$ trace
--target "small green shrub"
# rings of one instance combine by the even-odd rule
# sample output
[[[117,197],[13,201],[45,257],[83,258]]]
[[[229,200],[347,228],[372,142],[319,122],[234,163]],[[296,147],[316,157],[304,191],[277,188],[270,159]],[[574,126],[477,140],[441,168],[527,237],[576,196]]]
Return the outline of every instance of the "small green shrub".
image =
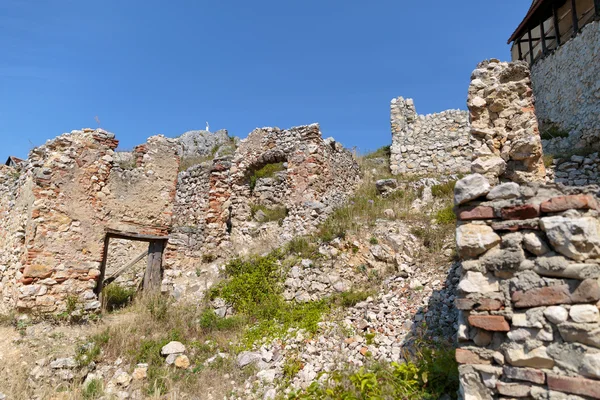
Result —
[[[134,296],[136,292],[135,288],[127,288],[115,283],[111,283],[104,288],[102,292],[104,302],[108,311],[112,311],[123,307],[130,303]]]
[[[284,378],[290,380],[303,368],[303,364],[301,360],[296,357],[290,357],[285,360],[283,367],[283,374]]]
[[[166,320],[168,316],[168,312],[169,308],[173,302],[170,298],[160,295],[149,295],[145,304],[152,318],[157,321],[162,321]]]
[[[558,125],[554,124],[548,124],[548,126],[544,129],[543,130],[540,135],[541,139],[546,140],[550,140],[556,138],[565,138],[569,137],[569,131],[561,128]]]
[[[275,176],[276,173],[285,170],[285,168],[282,161],[278,163],[272,163],[264,165],[263,167],[255,171],[251,174],[249,178],[250,186],[250,190],[253,191],[255,187],[258,180],[262,178],[269,178]]]
[[[321,256],[318,252],[318,248],[309,238],[300,236],[294,238],[286,244],[285,249],[285,253],[295,255],[304,258],[315,258]]]
[[[106,330],[99,334],[92,336],[87,343],[82,344],[77,347],[75,355],[75,359],[79,366],[85,366],[89,365],[92,361],[98,361],[103,346],[109,342],[110,336],[110,332],[107,328]]]
[[[391,156],[391,147],[390,145],[386,145],[381,147],[374,151],[370,153],[365,154],[363,157],[366,159],[383,158],[387,158],[388,160]]]
[[[203,254],[202,255],[202,259],[203,263],[210,263],[216,260],[217,258],[214,254],[210,253],[205,253]]]
[[[453,210],[453,205],[449,205],[439,210],[435,213],[435,217],[436,221],[440,224],[452,224],[456,222],[456,216]]]
[[[378,243],[378,239],[374,237],[372,237],[369,239],[369,243],[373,245],[377,245]]]
[[[209,332],[216,331],[225,331],[237,329],[245,325],[245,319],[240,316],[233,316],[226,318],[220,317],[211,309],[205,309],[202,313],[200,317],[199,324],[202,329]]]
[[[434,185],[431,188],[432,195],[435,197],[445,197],[452,196],[454,192],[454,188],[456,183],[456,181],[450,181],[445,183]]]
[[[251,217],[254,218],[256,214],[261,210],[264,216],[261,222],[266,222],[277,221],[280,225],[287,216],[288,214],[288,209],[282,206],[268,207],[261,205],[252,204],[251,207]]]
[[[91,379],[87,384],[82,391],[82,397],[85,399],[91,399],[89,400],[100,398],[103,394],[103,381],[100,379]]]
[[[353,292],[355,291],[350,291],[348,292],[344,292],[339,295],[339,304],[344,307],[352,307],[361,302],[365,301],[371,294],[370,292],[362,291]]]
[[[266,256],[255,256],[244,259],[235,259],[228,263],[225,268],[228,278],[215,287],[210,294],[210,298],[220,297],[233,306],[239,316],[246,318],[254,325],[244,333],[244,343],[248,348],[257,341],[285,334],[289,328],[301,328],[313,333],[317,331],[318,323],[324,313],[329,311],[331,305],[325,300],[298,304],[286,301],[283,297],[283,284],[284,275],[281,270],[280,261],[284,254],[280,251],[275,251]]]
[[[401,364],[394,362],[390,364],[371,363],[357,370],[344,370],[331,373],[325,382],[314,381],[308,388],[299,392],[293,392],[288,396],[288,400],[326,400],[339,399],[362,400],[403,399],[409,400],[426,399],[431,400],[438,399],[445,395],[452,399],[457,399],[458,383],[458,367],[453,357],[454,351],[450,346],[443,347],[433,344],[426,344],[430,348],[425,347],[419,350],[415,359]]]
[[[548,168],[552,167],[554,163],[554,156],[551,154],[544,154],[543,157],[543,162],[545,167]]]
[[[66,314],[70,314],[76,310],[79,303],[80,303],[79,298],[75,295],[68,295],[65,300],[66,304]]]

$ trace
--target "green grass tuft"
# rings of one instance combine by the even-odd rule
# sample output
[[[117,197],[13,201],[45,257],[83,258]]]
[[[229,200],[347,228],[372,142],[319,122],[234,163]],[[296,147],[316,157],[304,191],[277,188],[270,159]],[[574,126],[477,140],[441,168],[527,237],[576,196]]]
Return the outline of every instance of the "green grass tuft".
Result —
[[[273,163],[267,164],[261,168],[253,172],[250,176],[250,186],[251,192],[255,188],[257,180],[264,178],[269,178],[275,176],[276,173],[285,170],[285,167],[283,165],[283,161],[279,163]]]

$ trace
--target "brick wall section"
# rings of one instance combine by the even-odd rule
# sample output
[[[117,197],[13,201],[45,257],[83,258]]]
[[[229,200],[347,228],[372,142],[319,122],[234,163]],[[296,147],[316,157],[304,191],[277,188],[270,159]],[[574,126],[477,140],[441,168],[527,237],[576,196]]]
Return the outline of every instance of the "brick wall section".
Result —
[[[545,170],[542,158],[542,148],[537,119],[535,115],[534,101],[529,68],[526,62],[517,62],[507,63],[492,59],[479,64],[472,74],[467,103],[470,111],[472,141],[474,148],[473,162],[471,166],[471,172],[485,175],[493,183],[506,180],[517,182],[541,182],[545,180]]]
[[[569,394],[600,399],[600,284],[600,232],[598,187],[567,188],[554,184],[518,184],[510,182],[492,188],[482,175],[470,175],[458,182],[456,194],[458,225],[456,234],[458,251],[463,259],[461,276],[455,305],[460,310],[459,341],[456,357],[460,364],[461,390],[464,398],[487,399],[509,397],[528,397],[537,399],[560,398]]]
[[[139,234],[166,235],[170,228],[178,165],[176,141],[159,136],[149,138],[145,146],[136,148],[137,169],[125,170],[113,165],[113,154],[118,142],[111,133],[101,130],[84,129],[60,136],[33,150],[30,154],[15,196],[15,206],[9,213],[11,219],[24,217],[9,229],[21,239],[21,247],[14,241],[4,241],[1,252],[21,252],[19,263],[11,259],[8,268],[13,272],[9,274],[16,308],[22,311],[53,313],[65,310],[68,296],[76,298],[80,307],[87,311],[96,310],[100,305],[94,292],[100,273],[106,227]]]
[[[392,100],[390,106],[392,138],[390,167],[393,174],[401,174],[424,175],[435,173],[447,174],[452,173],[466,173],[470,171],[470,166],[472,151],[470,144],[470,129],[468,112],[460,110],[449,110],[434,114],[424,115],[417,115],[413,100],[399,97]]]

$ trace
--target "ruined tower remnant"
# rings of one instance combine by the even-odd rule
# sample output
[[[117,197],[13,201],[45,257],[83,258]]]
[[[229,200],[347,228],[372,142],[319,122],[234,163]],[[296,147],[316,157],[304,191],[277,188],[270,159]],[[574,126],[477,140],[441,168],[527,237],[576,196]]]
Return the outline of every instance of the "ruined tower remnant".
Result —
[[[472,133],[479,145],[473,165],[474,173],[458,181],[455,187],[455,211],[458,220],[456,232],[457,251],[462,260],[460,280],[455,304],[459,311],[457,360],[459,365],[461,399],[533,398],[540,399],[600,398],[600,210],[597,186],[573,187],[543,183],[544,173],[541,146],[535,118],[527,64],[523,62],[505,63],[492,60],[481,63],[473,74],[469,97],[473,125]]]
[[[447,174],[452,173],[464,173],[470,171],[471,149],[469,142],[469,127],[468,112],[460,110],[448,110],[440,113],[425,115],[417,115],[413,100],[399,97],[391,100],[391,120],[392,138],[390,167],[393,174],[402,174],[423,175],[435,173]]]
[[[508,63],[490,59],[479,64],[472,74],[472,78],[468,93],[468,104],[471,120],[471,131],[474,142],[474,160],[471,167],[472,172],[482,174],[493,182],[508,180],[519,182],[543,181],[545,177],[545,170],[542,158],[542,146],[534,106],[534,102],[528,65],[521,61]]]

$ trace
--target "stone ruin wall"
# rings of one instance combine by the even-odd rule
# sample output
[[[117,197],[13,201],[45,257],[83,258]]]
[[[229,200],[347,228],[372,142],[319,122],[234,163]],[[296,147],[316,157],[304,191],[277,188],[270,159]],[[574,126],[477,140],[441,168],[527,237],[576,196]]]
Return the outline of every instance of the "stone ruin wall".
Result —
[[[532,94],[529,66],[524,62],[505,63],[490,59],[479,64],[472,74],[468,95],[468,104],[471,122],[471,134],[474,141],[474,154],[471,168],[472,172],[484,175],[494,183],[499,180],[511,180],[519,183],[544,181],[546,173],[542,157],[542,148],[537,119],[535,115],[534,100]]]
[[[597,143],[600,136],[600,67],[600,21],[595,21],[584,26],[578,35],[562,45],[555,51],[546,57],[537,61],[532,67],[531,76],[536,105],[536,113],[544,129],[554,124],[571,135],[567,138],[557,138],[549,140],[544,140],[544,151],[551,154],[568,153],[575,149],[600,149]]]
[[[134,152],[137,165],[131,171],[113,167],[113,153],[118,143],[110,133],[100,130],[85,129],[62,135],[33,150],[26,164],[20,172],[19,184],[12,194],[14,204],[8,214],[8,240],[4,239],[0,253],[11,254],[5,267],[2,287],[4,303],[22,310],[34,310],[40,312],[60,312],[65,310],[68,296],[76,296],[78,303],[86,310],[97,310],[100,306],[95,290],[100,274],[106,228],[142,234],[166,235],[170,226],[178,160],[175,141],[159,136],[151,137],[146,145],[138,146]],[[9,282],[4,282],[4,276],[8,277]]]
[[[473,135],[487,148],[477,154],[484,160],[474,159],[473,172],[479,171],[484,163],[498,167],[470,175],[457,182],[455,190],[455,209],[458,219],[456,234],[457,250],[462,260],[461,275],[455,304],[459,312],[457,360],[459,364],[461,399],[525,398],[542,399],[600,399],[600,232],[598,186],[566,187],[560,184],[543,182],[544,174],[539,162],[541,154],[526,65],[522,63],[500,63],[493,61],[480,64],[474,74],[468,98],[473,120]],[[507,100],[500,112],[491,111],[489,106],[502,99]],[[491,97],[480,94],[504,93],[504,86],[513,88],[510,93]],[[502,117],[507,122],[493,123]]]
[[[344,149],[342,145],[330,138],[323,140],[319,126],[314,124],[284,130],[273,128],[256,129],[241,143],[232,160],[231,173],[231,198],[227,200],[227,206],[231,206],[231,241],[236,249],[241,250],[253,247],[251,242],[265,242],[273,245],[280,244],[296,236],[310,234],[337,207],[341,205],[354,190],[359,179],[359,168],[351,153]],[[276,190],[286,189],[284,194],[279,193],[276,197],[283,200],[281,205],[287,208],[288,214],[281,224],[271,223],[261,225],[251,220],[250,200],[254,196],[251,192],[249,178],[252,173],[267,164],[283,162],[287,169],[280,177],[286,181],[276,185]]]
[[[27,178],[16,169],[2,165],[0,169],[0,313],[7,314],[16,307],[17,297],[17,281],[22,266],[21,257],[25,250],[25,241],[26,227],[34,199],[31,187],[32,180]]]
[[[417,115],[412,99],[406,99],[399,97],[391,100],[391,120],[392,138],[390,167],[393,174],[406,174],[417,175],[463,173],[469,172],[472,151],[470,143],[469,117],[467,111],[455,110],[450,110],[435,114]]]

